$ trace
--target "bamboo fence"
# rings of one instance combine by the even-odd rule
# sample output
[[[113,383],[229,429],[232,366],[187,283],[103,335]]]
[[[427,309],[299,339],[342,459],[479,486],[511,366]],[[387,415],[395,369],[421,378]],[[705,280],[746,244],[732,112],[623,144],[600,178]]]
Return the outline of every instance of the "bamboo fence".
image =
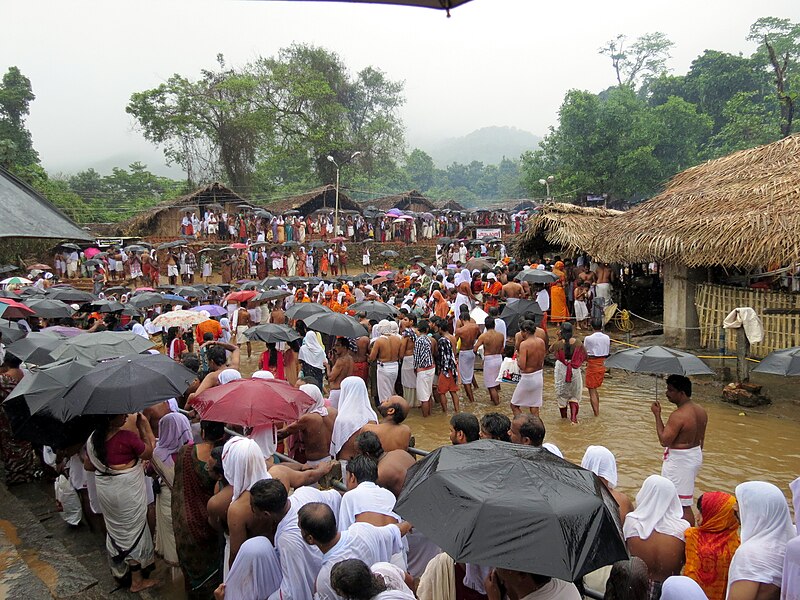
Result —
[[[711,349],[724,348],[727,353],[735,352],[736,340],[735,330],[724,330],[722,325],[725,318],[733,309],[741,307],[752,307],[761,319],[764,329],[764,337],[761,343],[751,344],[750,355],[756,357],[762,357],[775,350],[793,347],[800,345],[800,315],[763,314],[765,309],[800,309],[800,294],[794,294],[707,284],[699,284],[696,289],[695,304],[699,322],[701,346]]]

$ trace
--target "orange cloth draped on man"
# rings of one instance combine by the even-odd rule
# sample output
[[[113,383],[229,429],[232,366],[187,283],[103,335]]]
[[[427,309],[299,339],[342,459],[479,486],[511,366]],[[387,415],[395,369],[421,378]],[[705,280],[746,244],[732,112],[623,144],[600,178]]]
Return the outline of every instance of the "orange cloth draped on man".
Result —
[[[551,298],[550,315],[550,321],[558,323],[569,319],[569,313],[567,307],[566,293],[564,287],[566,284],[566,274],[563,270],[565,264],[561,261],[557,261],[552,271],[559,279],[551,284],[550,291]]]
[[[697,582],[710,600],[725,600],[729,566],[734,553],[741,543],[738,532],[739,524],[733,509],[736,503],[734,496],[721,492],[709,492],[701,495],[700,506],[702,521],[699,526],[687,529],[685,533],[685,545],[686,561],[683,574]]]
[[[497,280],[493,273],[491,273],[492,277],[489,278],[484,287],[484,310],[488,311],[488,308],[499,306],[499,297],[503,288],[502,284]]]

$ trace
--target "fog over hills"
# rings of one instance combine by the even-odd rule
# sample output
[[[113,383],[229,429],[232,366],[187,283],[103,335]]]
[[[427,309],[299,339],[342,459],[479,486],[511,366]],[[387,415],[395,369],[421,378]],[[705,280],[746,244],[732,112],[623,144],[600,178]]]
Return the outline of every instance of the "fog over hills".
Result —
[[[437,167],[443,168],[454,162],[468,164],[473,161],[478,161],[486,164],[498,164],[502,158],[518,159],[524,151],[537,149],[541,138],[529,132],[514,127],[500,126],[489,126],[474,131],[462,137],[451,138],[438,142],[430,143],[420,147],[432,157]]]

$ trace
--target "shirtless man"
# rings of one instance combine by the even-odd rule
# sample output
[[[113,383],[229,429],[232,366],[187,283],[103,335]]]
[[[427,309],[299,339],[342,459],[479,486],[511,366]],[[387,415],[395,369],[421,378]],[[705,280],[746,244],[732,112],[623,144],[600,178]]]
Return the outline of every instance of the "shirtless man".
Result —
[[[460,324],[455,330],[456,344],[460,343],[460,351],[458,355],[458,363],[459,373],[463,388],[470,402],[474,402],[473,387],[475,356],[474,348],[476,340],[480,335],[480,328],[471,318],[468,312],[462,310],[459,316],[460,320]]]
[[[249,359],[251,356],[251,342],[244,336],[244,332],[251,326],[251,317],[248,308],[248,303],[244,302],[239,308],[236,315],[237,319],[235,334],[235,343],[240,346],[241,344],[246,343],[247,353]]]
[[[167,270],[168,280],[170,285],[176,285],[179,272],[179,262],[177,257],[175,253],[170,249],[167,254]]]
[[[353,360],[349,350],[347,338],[343,337],[337,337],[333,350],[335,358],[333,365],[326,363],[326,369],[330,390],[329,401],[333,408],[338,408],[341,382],[347,377],[353,374]]]
[[[475,351],[482,347],[484,348],[483,367],[483,372],[484,386],[487,390],[492,403],[497,406],[500,402],[500,384],[497,380],[502,362],[505,343],[505,338],[503,334],[495,330],[495,318],[489,315],[485,320],[485,331],[478,338],[475,345]]]
[[[382,417],[379,424],[368,423],[362,427],[361,432],[371,431],[377,435],[385,452],[398,449],[406,451],[409,447],[411,436],[411,429],[403,423],[408,413],[409,405],[403,397],[395,395],[379,405],[376,410]]]
[[[353,366],[353,375],[362,378],[369,387],[369,366],[367,359],[369,353],[370,339],[368,335],[356,338],[356,350],[352,352]]]
[[[378,401],[381,403],[393,395],[396,380],[399,373],[399,360],[404,339],[398,334],[399,328],[395,321],[382,321],[376,326],[380,327],[381,335],[375,339],[368,361],[377,363],[377,383]]]
[[[240,351],[238,346],[231,344],[218,341],[210,341],[205,343],[200,348],[207,348],[208,366],[210,370],[198,387],[196,391],[188,396],[186,405],[190,405],[193,398],[207,389],[218,386],[220,372],[228,368],[239,370],[240,360]],[[231,352],[230,359],[228,359],[227,352]]]
[[[522,320],[527,320],[533,322],[535,325],[535,336],[542,340],[545,344],[546,347],[549,347],[549,336],[546,330],[539,326],[543,315],[529,311],[525,313],[524,312]],[[520,345],[523,339],[522,331],[520,330],[515,334],[514,345],[515,352],[519,352]]]
[[[275,304],[270,314],[269,322],[275,324],[286,324],[286,318],[285,313],[282,307],[282,301],[275,302]]]
[[[703,461],[702,452],[708,417],[705,410],[691,400],[692,388],[691,382],[687,377],[679,375],[670,375],[667,379],[666,396],[670,403],[675,404],[677,408],[670,415],[666,425],[662,422],[660,402],[656,401],[652,404],[651,409],[655,417],[656,429],[660,444],[665,448],[662,476],[672,481],[676,488],[683,508],[684,517],[693,527],[695,522],[692,509],[695,479]]]
[[[605,299],[607,305],[612,302],[611,294],[612,290],[612,281],[613,273],[608,263],[601,263],[597,268],[595,272],[596,282],[596,297]]]
[[[414,367],[414,348],[417,337],[415,330],[417,323],[417,316],[412,313],[402,315],[400,322],[400,330],[403,341],[401,352],[401,370],[400,375],[403,391],[403,397],[410,402],[412,406],[419,406],[419,402],[416,399],[416,373]]]
[[[330,461],[330,445],[334,423],[337,413],[336,409],[328,407],[320,411],[306,412],[296,421],[277,431],[277,439],[282,440],[291,435],[298,435],[305,450],[306,464],[313,466],[322,462]]]
[[[397,449],[385,452],[377,435],[371,431],[365,431],[356,438],[356,446],[358,453],[370,456],[378,461],[378,485],[390,490],[398,497],[404,485],[407,469],[416,462],[413,456],[406,451]]]
[[[524,297],[524,289],[522,285],[516,281],[511,280],[503,285],[502,292],[502,297],[507,298],[515,298],[519,299]]]
[[[547,348],[543,340],[536,335],[536,325],[531,321],[522,321],[521,326],[522,340],[520,344],[517,359],[521,374],[521,379],[517,385],[511,400],[511,407],[514,417],[522,413],[521,407],[528,407],[531,413],[537,416],[542,405],[543,379],[542,369]]]

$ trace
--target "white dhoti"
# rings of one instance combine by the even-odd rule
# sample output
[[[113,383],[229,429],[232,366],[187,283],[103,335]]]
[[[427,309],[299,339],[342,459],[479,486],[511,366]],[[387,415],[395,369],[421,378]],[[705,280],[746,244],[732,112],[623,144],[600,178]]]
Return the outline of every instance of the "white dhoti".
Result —
[[[574,309],[575,317],[576,321],[581,321],[589,318],[589,313],[588,308],[584,300],[574,300]]]
[[[168,264],[167,267],[167,276],[170,277],[177,277],[179,274],[179,270],[177,265],[172,264]]]
[[[595,293],[596,297],[600,297],[606,299],[609,304],[611,301],[611,297],[612,285],[609,283],[597,283],[595,287]]]
[[[77,274],[78,264],[76,261],[67,261],[66,266],[67,277],[71,278],[75,278],[76,274]]]
[[[669,448],[665,449],[661,475],[671,481],[675,486],[682,506],[692,506],[696,476],[703,462],[702,449],[698,446],[688,449],[675,449]]]
[[[416,398],[419,404],[430,401],[433,390],[433,383],[435,376],[435,368],[428,368],[430,369],[420,370],[416,373]]]
[[[511,400],[511,404],[521,407],[541,407],[543,402],[543,369],[532,373],[522,373]]]
[[[395,384],[399,370],[399,366],[396,360],[391,362],[378,362],[377,375],[378,401],[382,403],[390,397],[395,394]]]
[[[248,342],[249,340],[244,336],[244,332],[249,328],[249,325],[236,326],[236,340],[237,346]]]
[[[463,385],[467,385],[471,384],[474,376],[475,352],[471,350],[463,350],[459,352],[458,363],[459,376]]]
[[[401,374],[401,382],[403,387],[404,397],[412,409],[419,406],[416,396],[417,377],[414,371],[414,360],[413,356],[405,356],[402,361]]]
[[[500,353],[493,355],[484,356],[483,369],[483,373],[484,387],[487,389],[500,386],[500,383],[497,381],[502,363],[503,357]]]
[[[562,361],[556,360],[554,368],[554,384],[557,402],[560,408],[566,408],[569,402],[573,402],[580,403],[582,395],[583,383],[582,373],[580,369],[572,369],[572,381],[566,382],[567,367]]]
[[[334,408],[338,409],[339,400],[341,391],[340,389],[330,389],[329,399],[330,405]]]

